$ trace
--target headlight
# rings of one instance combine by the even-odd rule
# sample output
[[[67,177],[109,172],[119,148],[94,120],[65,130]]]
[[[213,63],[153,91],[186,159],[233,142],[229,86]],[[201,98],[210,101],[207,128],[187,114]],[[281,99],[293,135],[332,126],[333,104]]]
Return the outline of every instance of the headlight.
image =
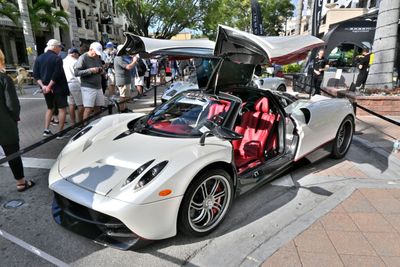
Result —
[[[164,161],[160,163],[159,163],[152,168],[143,175],[143,176],[134,187],[135,190],[139,189],[143,187],[155,178],[164,168],[167,165],[168,161]]]
[[[128,184],[134,180],[136,178],[152,164],[154,160],[151,160],[141,166],[137,169],[128,177],[123,185],[124,186]]]

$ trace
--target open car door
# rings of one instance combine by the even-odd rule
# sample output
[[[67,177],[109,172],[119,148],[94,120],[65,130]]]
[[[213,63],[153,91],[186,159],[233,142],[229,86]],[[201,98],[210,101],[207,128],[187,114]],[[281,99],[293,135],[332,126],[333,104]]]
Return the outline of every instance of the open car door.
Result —
[[[124,34],[126,38],[123,48],[119,51],[118,55],[130,54],[131,55],[139,53],[142,55],[153,56],[170,56],[178,59],[197,58],[214,58],[214,52],[215,42],[208,40],[201,39],[185,40],[168,40],[143,37],[127,32]]]

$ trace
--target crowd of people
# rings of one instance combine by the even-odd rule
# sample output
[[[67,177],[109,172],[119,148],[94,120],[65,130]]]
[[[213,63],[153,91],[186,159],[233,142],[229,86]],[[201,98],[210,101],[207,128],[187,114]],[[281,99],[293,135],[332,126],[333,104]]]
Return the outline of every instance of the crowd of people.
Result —
[[[124,45],[115,46],[112,42],[108,42],[104,47],[98,42],[91,43],[87,51],[82,53],[76,48],[69,49],[65,56],[62,52],[63,46],[57,39],[50,39],[47,44],[45,52],[36,59],[33,70],[33,75],[45,97],[47,108],[44,125],[43,136],[49,136],[53,135],[49,127],[50,124],[58,124],[60,132],[64,129],[67,107],[71,123],[74,124],[89,117],[92,112],[96,112],[105,105],[106,99],[113,100],[119,95],[120,108],[121,112],[131,112],[125,104],[131,97],[133,91],[137,90],[137,97],[147,96],[145,88],[149,89],[152,83],[156,84],[158,76],[161,84],[166,82],[166,74],[171,72],[171,78],[175,79],[182,75],[176,60],[170,61],[166,58],[154,59],[143,59],[137,54],[133,56],[128,55],[118,56],[119,51]],[[67,135],[59,135],[57,139],[64,139]]]

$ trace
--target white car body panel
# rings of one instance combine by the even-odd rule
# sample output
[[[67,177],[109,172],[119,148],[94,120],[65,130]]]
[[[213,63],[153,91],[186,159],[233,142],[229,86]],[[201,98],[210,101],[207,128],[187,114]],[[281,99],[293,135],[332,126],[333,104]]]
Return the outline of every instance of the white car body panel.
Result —
[[[266,89],[277,90],[279,86],[283,86],[286,88],[285,80],[284,78],[276,77],[267,77],[263,78],[259,78],[253,79],[253,81],[257,86],[259,88]],[[261,81],[262,79],[262,83]]]
[[[294,159],[295,161],[305,156],[311,152],[335,138],[339,126],[346,116],[351,115],[354,117],[352,104],[346,99],[332,99],[319,95],[315,95],[309,100],[299,100],[289,106],[285,109],[287,113],[291,114],[291,117],[295,120],[299,137],[299,142],[296,154]],[[305,108],[309,110],[311,115],[308,123],[306,123],[304,114],[300,109]]]

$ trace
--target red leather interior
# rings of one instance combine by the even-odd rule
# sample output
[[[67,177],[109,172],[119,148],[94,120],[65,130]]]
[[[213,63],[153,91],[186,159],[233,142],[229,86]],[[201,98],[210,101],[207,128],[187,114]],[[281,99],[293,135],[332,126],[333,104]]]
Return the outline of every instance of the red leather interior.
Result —
[[[247,111],[242,116],[240,125],[236,126],[235,131],[244,137],[240,140],[236,140],[232,142],[234,149],[235,163],[239,171],[240,172],[254,165],[254,162],[262,162],[264,159],[264,151],[266,147],[266,141],[276,118],[276,114],[270,114],[270,110],[268,100],[268,98],[264,97],[256,101],[254,105],[254,111]]]
[[[209,111],[207,118],[210,119],[214,116],[218,115],[229,110],[229,109],[231,102],[224,100],[218,100],[219,103],[215,103],[210,106]]]
[[[160,121],[158,122],[152,123],[152,127],[155,129],[156,129],[170,133],[183,134],[190,134],[192,129],[187,125],[176,124],[172,125],[171,126],[171,122],[167,121]]]

